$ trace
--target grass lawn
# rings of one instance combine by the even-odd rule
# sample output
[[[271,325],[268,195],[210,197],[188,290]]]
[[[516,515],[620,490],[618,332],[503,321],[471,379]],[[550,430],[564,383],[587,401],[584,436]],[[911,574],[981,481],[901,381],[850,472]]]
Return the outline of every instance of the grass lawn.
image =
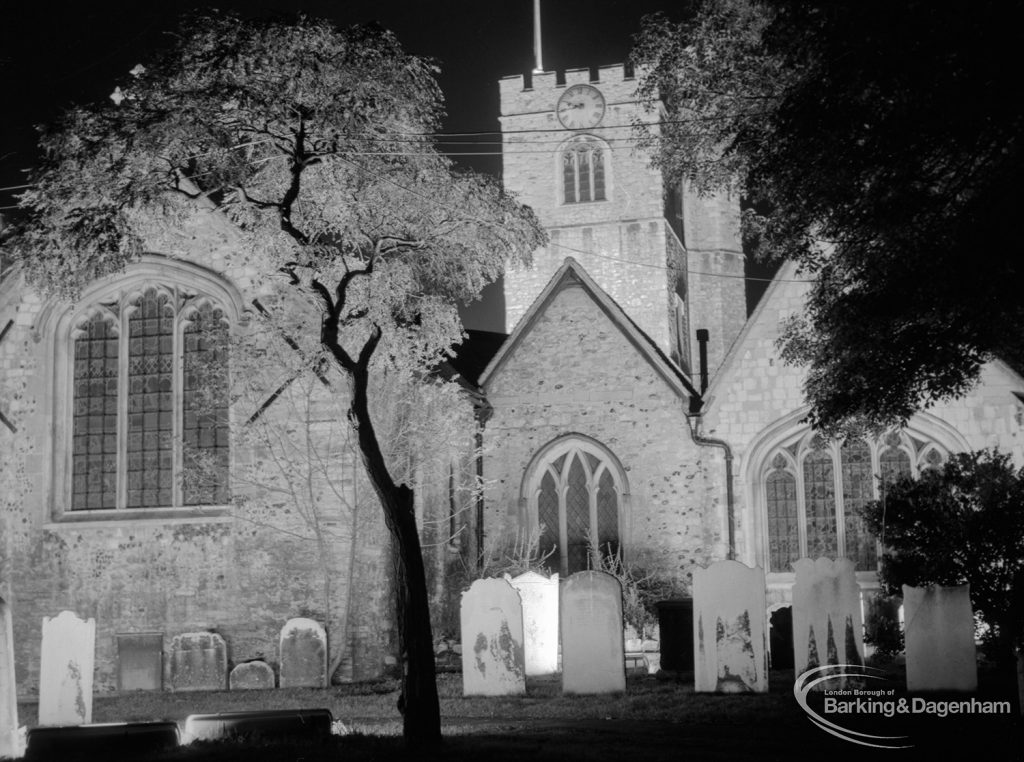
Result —
[[[1020,722],[1003,716],[926,717],[900,722],[872,716],[854,727],[874,735],[891,733],[908,736],[908,750],[875,749],[836,738],[812,724],[791,693],[792,673],[772,673],[770,694],[694,694],[691,675],[678,680],[631,677],[623,694],[604,696],[562,696],[558,679],[530,679],[527,697],[462,698],[460,675],[439,675],[444,741],[440,747],[407,749],[401,738],[401,719],[396,708],[397,682],[389,681],[312,689],[187,693],[135,693],[94,699],[93,722],[182,720],[190,714],[266,709],[329,708],[341,733],[325,743],[248,739],[244,741],[195,744],[148,758],[156,760],[235,760],[247,762],[344,760],[473,760],[481,762],[556,760],[747,760],[858,759],[947,759],[960,748],[972,759],[1024,760]],[[978,697],[1003,698],[1005,685],[983,683]],[[20,723],[35,725],[35,704],[19,705]]]

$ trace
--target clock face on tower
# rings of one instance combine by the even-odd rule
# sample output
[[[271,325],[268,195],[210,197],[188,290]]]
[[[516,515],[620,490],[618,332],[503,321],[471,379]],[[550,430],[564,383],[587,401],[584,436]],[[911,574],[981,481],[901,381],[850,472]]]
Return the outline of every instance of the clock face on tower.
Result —
[[[562,94],[558,101],[556,111],[559,120],[563,126],[569,129],[581,129],[592,128],[600,123],[605,113],[605,99],[599,90],[591,85],[578,84],[570,87]]]

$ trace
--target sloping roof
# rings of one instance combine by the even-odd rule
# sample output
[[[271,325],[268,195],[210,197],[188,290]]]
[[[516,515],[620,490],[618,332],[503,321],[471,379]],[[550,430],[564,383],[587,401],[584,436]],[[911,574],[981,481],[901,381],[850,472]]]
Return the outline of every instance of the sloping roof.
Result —
[[[634,323],[618,303],[607,294],[589,275],[580,263],[568,256],[523,316],[511,334],[487,365],[479,379],[479,384],[486,389],[487,384],[501,369],[525,337],[534,327],[560,290],[567,287],[580,286],[609,319],[655,370],[681,398],[692,400],[699,399],[701,395],[685,372],[662,351],[653,340]]]
[[[454,348],[454,356],[440,364],[436,369],[436,373],[447,380],[459,380],[463,385],[477,389],[481,375],[485,368],[498,351],[507,338],[508,334],[486,331],[467,329],[465,340]]]
[[[714,369],[711,381],[705,393],[705,402],[710,403],[715,397],[717,392],[728,372],[739,361],[748,336],[752,332],[762,319],[763,314],[774,300],[776,293],[784,283],[797,281],[798,268],[796,263],[791,261],[785,261],[775,274],[753,311],[749,316],[738,334],[732,343],[718,368]]]

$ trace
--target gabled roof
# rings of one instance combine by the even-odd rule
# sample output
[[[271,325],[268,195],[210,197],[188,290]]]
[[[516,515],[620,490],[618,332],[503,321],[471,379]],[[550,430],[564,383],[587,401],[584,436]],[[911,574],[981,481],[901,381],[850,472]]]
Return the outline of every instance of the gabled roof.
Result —
[[[648,363],[681,398],[690,400],[699,399],[699,393],[689,377],[658,347],[656,343],[633,322],[626,313],[589,275],[579,262],[568,256],[523,316],[511,334],[487,365],[480,377],[479,384],[486,389],[488,383],[501,369],[527,334],[531,331],[557,295],[563,288],[580,286],[594,302]]]
[[[739,361],[748,336],[761,321],[763,314],[774,300],[776,293],[784,283],[797,283],[798,267],[795,262],[785,261],[772,278],[770,283],[729,348],[718,368],[714,369],[711,381],[705,393],[705,402],[710,407],[729,370]]]

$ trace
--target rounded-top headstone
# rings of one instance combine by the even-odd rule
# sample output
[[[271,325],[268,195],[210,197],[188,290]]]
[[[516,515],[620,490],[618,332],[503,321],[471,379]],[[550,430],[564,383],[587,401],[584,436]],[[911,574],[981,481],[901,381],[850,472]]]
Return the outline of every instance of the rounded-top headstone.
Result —
[[[280,688],[303,687],[327,687],[327,637],[325,629],[320,623],[308,618],[294,618],[287,621],[280,633]]]
[[[175,636],[170,643],[170,691],[223,690],[227,687],[227,646],[225,640],[219,634],[211,632],[192,632]]]
[[[264,661],[257,660],[239,664],[234,667],[229,676],[229,689],[234,690],[265,689],[271,689],[275,687],[275,677],[272,667]]]
[[[468,590],[462,593],[460,612],[462,645],[463,689],[464,695],[517,695],[525,693],[524,639],[522,604],[518,592],[506,579],[483,579],[474,581]]]
[[[513,578],[508,575],[504,576],[520,595],[523,615],[525,667],[527,676],[554,674],[558,669],[559,611],[559,574],[553,574],[550,578],[536,572],[529,571]]]
[[[562,643],[562,686],[565,693],[602,693],[625,691],[625,663],[621,583],[613,576],[601,571],[583,571],[571,575],[563,584],[560,593],[560,612]]]

